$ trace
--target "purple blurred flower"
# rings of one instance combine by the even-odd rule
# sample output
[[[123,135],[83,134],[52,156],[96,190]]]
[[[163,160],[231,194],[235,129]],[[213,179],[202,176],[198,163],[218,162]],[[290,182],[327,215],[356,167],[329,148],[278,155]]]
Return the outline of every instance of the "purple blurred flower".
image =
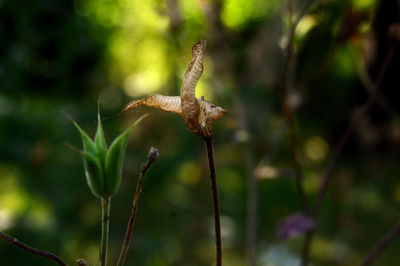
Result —
[[[296,213],[287,217],[281,222],[279,223],[278,228],[278,236],[282,239],[286,239],[298,236],[314,228],[315,226],[315,222],[311,217],[301,213]]]

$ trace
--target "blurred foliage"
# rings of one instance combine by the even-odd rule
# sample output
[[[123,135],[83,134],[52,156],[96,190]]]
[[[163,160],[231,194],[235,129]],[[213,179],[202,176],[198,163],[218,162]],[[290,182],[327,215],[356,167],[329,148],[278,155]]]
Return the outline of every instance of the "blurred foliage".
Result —
[[[247,181],[250,172],[259,177],[258,265],[297,265],[303,237],[283,241],[277,238],[277,224],[289,215],[299,210],[298,196],[294,184],[291,160],[278,92],[288,34],[288,13],[285,1],[267,0],[227,0],[223,1],[195,0],[127,0],[23,1],[2,0],[0,6],[0,229],[35,247],[56,253],[71,263],[82,256],[92,265],[97,264],[100,233],[100,206],[96,198],[92,197],[86,184],[81,157],[63,143],[81,147],[79,135],[62,112],[69,113],[92,137],[96,129],[96,105],[99,98],[103,116],[114,115],[132,98],[157,92],[166,95],[178,95],[183,75],[190,58],[190,48],[199,39],[208,39],[207,57],[197,93],[229,110],[229,114],[215,124],[215,151],[221,206],[224,259],[226,265],[244,265],[245,252]],[[206,157],[202,141],[188,132],[180,118],[167,113],[143,108],[122,117],[103,121],[106,138],[111,140],[147,111],[151,116],[141,123],[129,139],[120,191],[112,200],[110,231],[110,261],[116,261],[121,247],[141,164],[151,146],[157,147],[161,154],[159,162],[153,166],[145,180],[127,265],[211,265],[214,259],[213,217]],[[291,103],[295,109],[295,122],[298,141],[298,157],[303,167],[307,197],[311,202],[317,194],[322,171],[330,154],[354,113],[369,96],[361,80],[362,68],[373,80],[377,76],[390,43],[386,33],[390,24],[399,22],[397,1],[351,0],[316,2],[300,22],[295,35],[295,58],[290,84]],[[314,265],[357,265],[374,245],[399,219],[400,200],[399,159],[400,136],[398,71],[400,67],[399,54],[395,53],[383,79],[381,96],[386,100],[375,105],[357,124],[356,130],[339,160],[319,221],[311,256]],[[0,242],[0,257],[3,265],[53,265],[48,261],[28,254],[4,242]],[[380,265],[398,265],[400,244],[399,239],[380,257]],[[295,15],[302,7],[305,1],[294,1]]]

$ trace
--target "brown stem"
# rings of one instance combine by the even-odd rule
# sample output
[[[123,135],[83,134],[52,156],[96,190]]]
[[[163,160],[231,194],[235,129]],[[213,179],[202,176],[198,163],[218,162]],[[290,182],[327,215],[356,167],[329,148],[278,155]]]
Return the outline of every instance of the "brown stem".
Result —
[[[210,174],[212,194],[213,198],[214,210],[215,228],[216,246],[216,266],[222,266],[222,255],[221,242],[220,219],[220,214],[219,207],[218,194],[216,178],[216,174],[214,162],[213,147],[213,136],[209,137],[203,137],[204,141],[205,140],[208,157]]]
[[[382,238],[380,242],[376,245],[365,259],[361,265],[362,266],[368,266],[373,264],[376,259],[392,242],[396,237],[400,235],[400,223],[398,223],[395,227]]]
[[[2,232],[0,232],[0,238],[30,253],[43,257],[47,258],[63,266],[67,266],[67,263],[64,261],[59,257],[52,253],[34,248],[22,242],[21,242],[16,238],[14,238]]]
[[[378,92],[383,79],[385,73],[392,59],[395,50],[394,46],[391,46],[388,51],[386,55],[385,59],[379,71],[375,81],[370,88],[371,92],[367,101],[362,106],[360,111],[349,123],[348,127],[343,134],[337,143],[327,164],[323,173],[322,180],[319,191],[313,210],[313,215],[316,222],[321,209],[322,205],[324,199],[338,159],[342,152],[347,142],[351,135],[354,131],[356,127],[356,122],[363,116],[367,113],[376,101],[376,97],[374,97]],[[301,266],[307,266],[309,261],[309,254],[312,243],[314,232],[315,229],[310,231],[306,233],[303,249]]]
[[[153,163],[157,160],[159,156],[159,151],[155,148],[151,148],[147,159],[146,163],[142,165],[138,183],[132,204],[132,207],[130,219],[129,219],[126,233],[125,238],[117,265],[122,266],[124,263],[129,247],[133,232],[134,222],[136,214],[137,207],[140,195],[141,189],[142,184],[144,177],[150,168]]]
[[[216,71],[226,78],[236,80],[230,88],[234,99],[233,104],[238,124],[237,130],[242,130],[249,133],[247,109],[243,107],[243,102],[239,94],[240,76],[233,74],[237,72],[232,61],[235,56],[232,50],[232,43],[235,42],[235,34],[228,30],[221,20],[221,11],[223,8],[223,1],[219,0],[217,1],[202,1],[205,15],[210,23],[212,37],[213,41],[214,52],[224,60],[218,60],[218,64],[216,67]],[[246,158],[246,165],[248,185],[247,196],[246,239],[246,266],[255,266],[256,262],[257,240],[258,202],[258,182],[256,176],[253,174],[254,166],[253,152],[251,146],[252,145],[249,141],[243,144],[244,157]]]

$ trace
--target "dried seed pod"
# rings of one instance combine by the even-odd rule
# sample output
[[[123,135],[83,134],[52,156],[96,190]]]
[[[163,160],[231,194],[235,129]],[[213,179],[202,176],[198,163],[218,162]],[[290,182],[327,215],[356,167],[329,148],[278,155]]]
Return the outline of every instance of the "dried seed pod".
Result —
[[[206,45],[206,41],[201,40],[192,47],[192,59],[185,73],[181,89],[181,96],[165,96],[157,94],[149,96],[143,99],[134,100],[126,105],[122,110],[119,115],[131,109],[141,106],[147,106],[152,107],[166,111],[176,113],[181,116],[182,116],[188,129],[194,134],[204,137],[212,137],[212,132],[211,123],[224,115],[227,111],[221,107],[214,105],[207,101],[202,97],[198,99],[195,96],[195,90],[197,83],[203,72],[203,64]]]
[[[208,137],[212,136],[212,132],[211,123],[216,120],[220,118],[225,114],[227,113],[227,111],[221,107],[215,105],[205,100],[204,101],[204,97],[202,97],[198,99],[198,100],[200,108],[200,111],[198,119],[198,126],[199,124],[201,130],[199,135],[203,136],[204,137]]]
[[[198,118],[200,114],[200,107],[197,99],[195,96],[195,89],[198,81],[202,74],[203,70],[204,53],[206,46],[206,41],[200,40],[193,46],[192,51],[192,59],[185,73],[181,89],[181,101],[183,116],[186,125],[191,132],[197,135],[201,135],[201,128],[198,122]]]

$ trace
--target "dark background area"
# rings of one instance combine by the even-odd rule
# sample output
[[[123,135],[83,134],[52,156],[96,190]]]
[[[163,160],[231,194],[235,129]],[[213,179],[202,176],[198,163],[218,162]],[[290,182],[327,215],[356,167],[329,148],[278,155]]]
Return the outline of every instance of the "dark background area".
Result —
[[[72,265],[77,258],[86,258],[90,265],[97,265],[100,236],[100,201],[91,194],[85,179],[81,156],[65,146],[65,142],[81,149],[80,135],[62,112],[68,113],[92,136],[95,131],[98,98],[103,117],[116,114],[128,101],[153,93],[178,96],[183,75],[190,60],[192,45],[200,39],[208,40],[205,69],[195,93],[230,111],[227,115],[214,123],[216,164],[220,198],[224,260],[226,265],[245,265],[245,257],[247,201],[249,197],[248,178],[253,175],[258,179],[258,200],[257,265],[297,265],[304,236],[283,240],[277,236],[277,227],[284,218],[300,210],[279,90],[282,80],[288,33],[288,12],[286,2],[275,0],[227,0],[223,1],[159,0],[144,1],[134,0],[17,1],[3,0],[0,4],[0,230],[38,248],[53,251]],[[399,107],[400,91],[399,73],[400,63],[398,50],[388,32],[390,25],[399,22],[398,1],[349,0],[331,1],[316,1],[301,20],[295,33],[293,66],[290,72],[288,96],[293,112],[297,142],[297,157],[302,167],[306,197],[310,203],[316,198],[324,169],[336,144],[350,123],[354,123],[355,129],[338,160],[319,218],[311,254],[312,265],[358,265],[380,238],[399,221],[400,196],[399,163],[400,133]],[[122,185],[111,206],[109,263],[116,261],[121,247],[140,168],[151,146],[157,147],[162,155],[144,181],[131,248],[126,265],[212,265],[214,258],[213,214],[206,156],[203,142],[186,129],[182,119],[175,115],[148,108],[140,108],[121,117],[103,121],[108,143],[144,113],[151,114],[134,131],[129,140],[124,164]],[[1,240],[0,259],[2,265],[54,265],[45,259],[31,255]],[[388,52],[393,48],[391,59],[383,75],[376,102],[360,119],[356,114],[371,95],[368,84],[377,79]],[[378,265],[398,265],[400,246],[399,240],[394,242],[380,258]],[[305,1],[294,1],[294,14],[298,15]]]

